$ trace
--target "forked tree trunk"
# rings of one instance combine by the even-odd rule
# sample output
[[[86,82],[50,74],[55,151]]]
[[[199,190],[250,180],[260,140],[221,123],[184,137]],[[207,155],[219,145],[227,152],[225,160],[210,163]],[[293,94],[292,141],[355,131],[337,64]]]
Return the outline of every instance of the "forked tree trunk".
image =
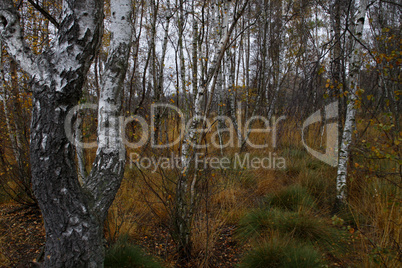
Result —
[[[74,158],[73,140],[65,133],[65,122],[69,111],[78,103],[89,67],[99,46],[103,31],[103,1],[93,0],[63,0],[62,20],[57,36],[48,51],[36,57],[25,44],[22,35],[17,13],[12,0],[1,0],[0,5],[0,36],[8,47],[8,51],[33,79],[33,102],[31,136],[32,185],[44,218],[46,233],[46,247],[43,267],[103,267],[104,254],[103,235],[103,224],[108,210],[120,185],[124,168],[124,154],[117,117],[121,103],[120,94],[126,71],[131,39],[131,0],[111,1],[111,21],[109,26],[112,33],[109,55],[103,75],[98,115],[98,139],[99,143],[96,158],[90,175],[80,184],[78,180]]]

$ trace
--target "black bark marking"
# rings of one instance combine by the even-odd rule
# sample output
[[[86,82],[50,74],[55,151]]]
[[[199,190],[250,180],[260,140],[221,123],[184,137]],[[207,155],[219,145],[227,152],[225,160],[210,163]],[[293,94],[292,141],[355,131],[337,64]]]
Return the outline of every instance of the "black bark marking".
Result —
[[[0,16],[0,20],[3,27],[6,27],[8,25],[8,21],[7,20],[4,16]]]

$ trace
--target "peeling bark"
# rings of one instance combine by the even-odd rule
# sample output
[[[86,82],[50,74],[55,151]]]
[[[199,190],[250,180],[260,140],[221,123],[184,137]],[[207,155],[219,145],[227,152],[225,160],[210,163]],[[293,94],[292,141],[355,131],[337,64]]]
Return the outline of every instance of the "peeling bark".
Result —
[[[127,61],[131,44],[131,0],[111,1],[112,18],[110,26],[112,35],[109,55],[102,79],[98,117],[98,149],[94,165],[90,174],[84,181],[82,187],[79,183],[74,160],[74,149],[65,132],[64,126],[67,113],[78,103],[89,67],[100,45],[103,31],[103,1],[93,0],[64,0],[60,25],[57,36],[47,51],[38,56],[34,55],[23,40],[18,14],[12,0],[2,0],[0,4],[0,37],[7,46],[9,53],[16,61],[32,78],[33,98],[33,105],[31,129],[31,144],[32,186],[44,218],[46,233],[46,245],[43,267],[103,267],[104,252],[103,237],[103,224],[108,209],[113,200],[121,182],[124,164],[124,153],[117,116],[120,110],[120,94],[127,67]]]

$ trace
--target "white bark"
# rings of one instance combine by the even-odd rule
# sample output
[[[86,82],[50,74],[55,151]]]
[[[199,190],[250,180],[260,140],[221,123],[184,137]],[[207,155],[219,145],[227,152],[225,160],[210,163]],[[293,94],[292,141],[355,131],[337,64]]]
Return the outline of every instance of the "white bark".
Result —
[[[228,76],[228,72],[231,67],[226,65],[230,64],[230,59],[228,56],[226,62],[224,59],[223,68],[218,72],[217,82],[218,104],[218,114],[219,116],[217,128],[218,128],[218,135],[221,154],[223,155],[223,147],[222,149],[223,141],[223,132],[226,127],[225,121],[223,118],[224,103],[226,92],[225,93],[227,86],[226,79]],[[216,33],[218,33],[220,39],[226,33],[228,24],[228,8],[226,3],[223,3],[223,19],[220,15],[221,11],[219,5],[218,5],[217,11],[218,23],[215,28],[216,28]],[[218,39],[215,37],[215,47],[218,47],[217,43]],[[230,85],[229,87],[228,87],[230,92]],[[213,96],[210,97],[213,98]]]
[[[123,176],[125,160],[125,151],[123,140],[122,122],[118,122],[121,108],[122,89],[128,65],[128,61],[132,40],[132,32],[131,13],[132,11],[131,0],[120,0],[118,1],[111,1],[111,12],[112,16],[110,25],[110,29],[112,36],[107,60],[101,83],[101,89],[98,110],[98,146],[97,153],[92,170],[85,183],[85,187],[89,189],[94,195],[96,201],[94,209],[100,213],[105,213],[111,204],[118,189]]]
[[[100,45],[103,31],[103,1],[93,0],[64,0],[60,20],[60,27],[48,50],[39,56],[35,56],[24,43],[17,13],[12,0],[1,0],[0,5],[0,37],[8,47],[8,52],[32,78],[33,102],[30,149],[32,170],[32,185],[44,218],[46,233],[45,267],[103,267],[104,248],[103,241],[103,221],[120,185],[124,169],[124,151],[121,134],[117,120],[121,103],[121,91],[127,67],[131,42],[131,0],[119,0],[111,1],[111,21],[109,26],[112,32],[110,49],[102,78],[102,84],[98,115],[98,148],[96,158],[90,175],[84,181],[82,187],[79,183],[74,161],[74,153],[72,145],[67,138],[64,127],[68,111],[77,105],[88,70]]]
[[[352,142],[353,132],[353,128],[355,121],[356,110],[355,103],[357,99],[356,95],[359,85],[359,73],[361,65],[361,46],[358,41],[362,42],[362,36],[364,28],[364,24],[368,0],[360,0],[357,7],[358,13],[354,23],[353,36],[356,40],[353,40],[353,48],[350,60],[349,85],[349,90],[345,124],[342,137],[342,141],[340,150],[336,183],[337,187],[337,200],[341,203],[345,202],[347,197],[347,184],[348,162],[350,154],[350,147]]]
[[[269,107],[267,119],[270,121],[275,112],[277,97],[279,93],[282,82],[284,75],[285,70],[284,63],[285,57],[284,42],[286,30],[285,19],[286,18],[284,9],[286,4],[281,0],[278,12],[279,12],[280,22],[280,26],[278,30],[278,43],[279,41],[278,53],[277,68],[275,88],[271,99],[269,102]]]
[[[238,117],[241,116],[241,105],[239,108],[240,110],[237,110],[236,107],[237,92],[235,86],[235,53],[231,52],[232,48],[229,48],[227,52],[227,71],[230,73],[225,76],[228,76],[229,78],[228,82],[229,96],[231,115],[231,119],[237,135],[238,143],[239,145],[242,144],[243,136],[242,138],[242,133],[240,127],[239,121],[240,121]]]
[[[159,71],[157,83],[154,87],[154,99],[155,103],[159,103],[163,94],[164,86],[164,68],[168,42],[169,32],[170,19],[172,16],[170,9],[170,1],[168,0],[167,2],[166,19],[166,23],[164,33],[164,37],[162,47],[162,53],[159,66]],[[153,139],[152,144],[157,145],[159,144],[159,136],[159,132],[161,132],[161,118],[162,114],[160,110],[161,109],[157,109],[155,115],[151,119],[153,122],[152,126],[155,126],[154,130],[154,134],[151,138]],[[157,10],[154,4],[154,11],[156,14]],[[156,20],[153,27],[156,26]],[[156,28],[154,28],[155,32],[156,35]],[[155,58],[154,62],[157,60]],[[166,134],[167,136],[167,131]]]
[[[5,80],[4,73],[5,75],[4,69],[3,54],[1,50],[0,53],[0,64],[1,72],[2,78],[1,76],[2,81],[1,85],[2,91],[2,96],[3,108],[5,116],[6,127],[9,134],[9,138],[11,143],[11,147],[15,158],[18,164],[19,160],[20,162],[19,155],[19,151],[16,140],[13,134],[13,132],[11,126],[10,119],[7,102],[7,97],[5,88],[6,88]],[[0,49],[3,49],[3,42],[0,41]]]
[[[186,84],[185,65],[185,58],[183,41],[184,33],[184,6],[184,2],[185,1],[181,0],[179,2],[179,16],[178,21],[179,37],[178,44],[179,48],[180,66],[180,75],[182,91],[184,95],[188,95],[186,93],[186,88],[187,88]]]
[[[198,41],[198,22],[196,19],[195,9],[194,7],[195,3],[193,1],[192,5],[193,19],[193,23],[192,27],[193,33],[192,32],[193,37],[192,42],[192,69],[193,73],[192,80],[192,86],[193,94],[196,95],[198,90],[198,78],[197,80],[198,72],[198,47],[197,49]]]
[[[40,78],[44,78],[44,72],[38,68],[37,58],[26,44],[23,38],[18,16],[13,4],[12,1],[0,1],[0,21],[1,19],[0,27],[0,31],[4,44],[8,47],[8,51],[11,56],[12,54],[16,61],[20,66],[24,66],[24,70],[32,77]]]
[[[181,152],[182,152],[182,172],[185,173],[190,164],[191,160],[190,149],[190,145],[195,143],[196,137],[196,130],[204,113],[202,106],[203,101],[211,82],[212,82],[211,89],[211,95],[213,95],[217,80],[219,70],[221,66],[221,62],[224,56],[227,47],[230,41],[230,37],[240,16],[242,15],[247,4],[246,2],[243,7],[237,15],[234,21],[229,29],[225,33],[220,40],[218,49],[215,54],[206,78],[206,79],[200,87],[195,97],[194,106],[194,111],[193,115],[194,119],[183,140]],[[208,100],[207,110],[210,105],[212,98]]]

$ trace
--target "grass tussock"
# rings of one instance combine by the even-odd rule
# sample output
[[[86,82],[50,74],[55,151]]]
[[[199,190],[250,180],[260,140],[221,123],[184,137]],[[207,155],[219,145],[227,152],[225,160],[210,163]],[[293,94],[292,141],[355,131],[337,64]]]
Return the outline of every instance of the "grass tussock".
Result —
[[[275,194],[270,194],[266,196],[266,201],[270,206],[287,210],[292,211],[296,211],[303,210],[308,211],[316,208],[316,204],[314,198],[308,193],[307,189],[297,184],[290,186]]]
[[[402,254],[400,247],[402,243],[402,220],[401,195],[400,190],[389,183],[376,179],[368,181],[364,191],[360,199],[352,199],[349,205],[350,208],[349,213],[353,219],[353,222],[361,232],[363,239],[361,239],[358,248],[359,251],[364,252],[361,262],[367,265],[381,265],[387,267],[401,267]]]
[[[299,212],[286,211],[274,208],[267,208],[263,209],[258,209],[249,213],[240,221],[238,235],[242,240],[253,239],[260,237],[264,237],[273,232],[288,235],[303,241],[309,241],[326,248],[330,248],[341,243],[342,243],[341,234],[337,229],[333,227],[324,220],[307,213]]]
[[[152,257],[146,254],[139,246],[133,245],[129,243],[127,234],[120,237],[119,238],[115,244],[114,244],[107,250],[105,259],[104,266],[110,268],[125,268],[123,267],[132,268],[161,268],[162,266]]]
[[[286,268],[307,267],[311,268],[324,266],[321,254],[311,245],[291,242],[284,239],[274,238],[272,239],[261,243],[253,249],[249,251],[237,267],[240,268],[264,268],[269,267],[276,268],[274,267]]]

